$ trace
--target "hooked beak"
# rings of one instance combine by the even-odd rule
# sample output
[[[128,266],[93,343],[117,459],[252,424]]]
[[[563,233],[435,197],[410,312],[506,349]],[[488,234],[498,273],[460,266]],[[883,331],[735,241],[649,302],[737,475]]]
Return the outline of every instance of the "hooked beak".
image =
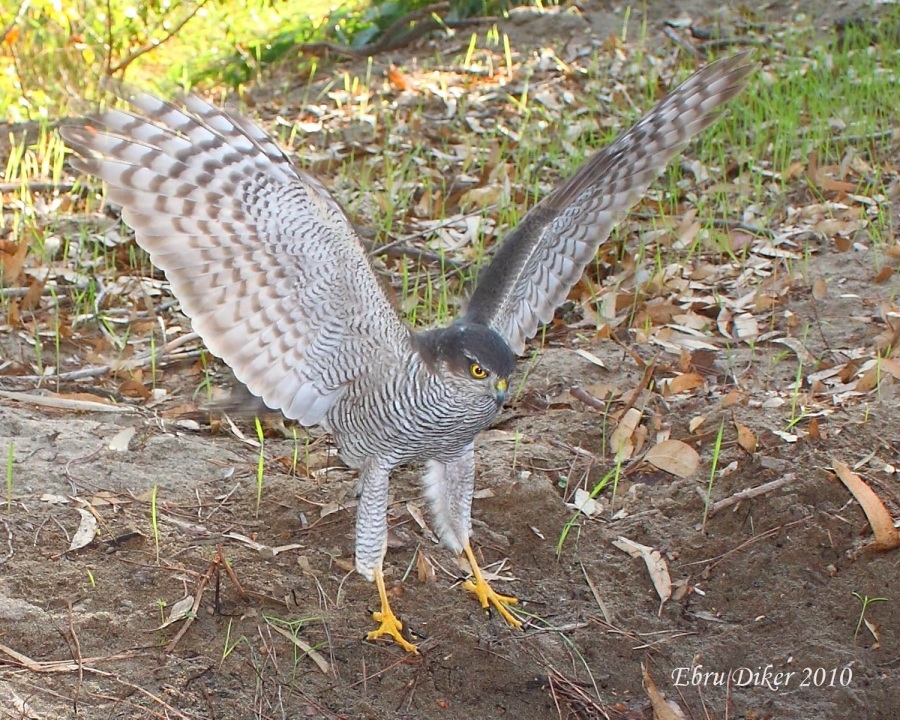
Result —
[[[502,405],[507,396],[508,386],[508,382],[506,378],[499,378],[495,384],[495,397],[498,407]]]

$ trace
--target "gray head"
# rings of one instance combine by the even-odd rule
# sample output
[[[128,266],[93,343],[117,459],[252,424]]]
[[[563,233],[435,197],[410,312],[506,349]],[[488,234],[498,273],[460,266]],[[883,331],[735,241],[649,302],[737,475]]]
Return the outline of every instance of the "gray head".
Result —
[[[464,378],[488,389],[499,406],[506,397],[509,377],[515,369],[516,359],[507,342],[496,332],[487,326],[475,323],[457,322],[447,327],[423,332],[417,336],[418,349],[429,366],[436,370],[447,371],[460,378]]]

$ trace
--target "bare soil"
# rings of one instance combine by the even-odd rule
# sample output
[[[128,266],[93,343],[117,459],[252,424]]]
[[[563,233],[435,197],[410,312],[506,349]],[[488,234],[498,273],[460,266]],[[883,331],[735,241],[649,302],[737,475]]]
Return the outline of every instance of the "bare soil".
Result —
[[[391,514],[391,542],[386,561],[395,609],[420,642],[420,656],[407,656],[393,644],[364,642],[377,599],[373,587],[352,572],[355,475],[341,467],[324,437],[299,450],[293,439],[266,437],[264,484],[257,509],[258,449],[223,428],[174,422],[154,413],[74,413],[0,399],[0,449],[14,448],[12,503],[0,511],[0,718],[359,718],[665,718],[644,687],[642,666],[659,689],[691,718],[852,718],[883,720],[900,717],[900,554],[870,551],[871,531],[861,508],[829,469],[834,457],[849,461],[898,515],[899,387],[886,379],[875,392],[819,415],[816,433],[805,419],[794,443],[784,437],[793,408],[773,402],[796,380],[797,359],[781,344],[715,350],[703,372],[709,390],[666,397],[645,391],[634,397],[653,433],[660,427],[699,450],[702,470],[681,480],[641,463],[627,464],[614,498],[595,519],[577,518],[557,556],[557,541],[574,511],[565,504],[576,487],[592,488],[615,464],[609,450],[613,418],[573,397],[569,389],[608,385],[627,390],[641,387],[646,363],[656,359],[659,375],[676,366],[678,358],[571,332],[551,333],[532,364],[522,362],[523,391],[477,444],[479,491],[474,507],[476,544],[488,568],[503,560],[495,588],[519,597],[530,620],[518,633],[480,610],[459,586],[460,570],[414,517],[425,506],[414,467],[395,473]],[[885,325],[872,320],[873,309],[897,295],[897,282],[872,283],[881,262],[870,250],[825,248],[809,256],[808,277],[840,278],[839,289],[815,301],[808,285],[791,289],[779,311],[779,328],[816,328],[802,343],[814,358],[870,344]],[[644,564],[611,545],[620,535],[660,550],[681,593],[662,606]],[[704,517],[705,495],[720,421],[726,425],[711,501],[790,475],[783,487]],[[196,619],[171,650],[166,650],[184,621],[160,628],[172,605],[203,587]],[[80,550],[66,551],[87,507],[100,521],[97,539]],[[179,377],[187,367],[169,367],[158,381],[187,403],[196,384]],[[317,647],[331,669],[326,674],[273,626]],[[243,598],[222,568],[208,574],[219,545],[247,595]],[[759,443],[753,453],[740,446],[734,422],[747,426]],[[110,450],[112,440],[129,426],[136,431],[126,450]],[[888,599],[870,604],[865,614],[880,640],[860,620],[858,597]],[[158,546],[153,533],[149,493],[156,486]],[[297,545],[276,554],[234,537],[238,533],[269,548]],[[515,39],[542,38],[548,27],[537,25]],[[604,370],[573,350],[586,350],[606,362]],[[597,4],[591,12],[615,17],[615,11]],[[688,424],[702,415],[708,418],[698,431]],[[740,400],[730,405],[727,393],[738,388]]]

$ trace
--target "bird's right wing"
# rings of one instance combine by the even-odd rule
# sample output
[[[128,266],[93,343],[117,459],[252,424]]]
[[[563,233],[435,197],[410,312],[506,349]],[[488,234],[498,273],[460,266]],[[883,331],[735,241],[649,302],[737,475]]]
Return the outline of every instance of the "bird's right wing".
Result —
[[[744,52],[714,63],[698,71],[656,105],[639,122],[617,140],[591,157],[571,178],[536,205],[502,243],[488,268],[481,274],[466,315],[467,321],[485,324],[497,331],[517,354],[522,354],[526,340],[534,335],[539,324],[549,322],[600,246],[666,165],[699,132],[715,119],[717,109],[743,89],[748,75],[755,69]]]
[[[348,217],[320,181],[294,168],[275,142],[253,123],[192,96],[183,99],[183,108],[142,93],[126,98],[140,114],[109,110],[95,119],[61,128],[62,137],[81,156],[72,163],[79,169],[106,180],[109,198],[123,207],[123,219],[135,230],[137,242],[165,273],[186,315],[211,352],[224,360],[244,384],[267,405],[306,425],[319,424],[347,386],[384,363],[396,363],[409,351],[410,333],[390,302]]]

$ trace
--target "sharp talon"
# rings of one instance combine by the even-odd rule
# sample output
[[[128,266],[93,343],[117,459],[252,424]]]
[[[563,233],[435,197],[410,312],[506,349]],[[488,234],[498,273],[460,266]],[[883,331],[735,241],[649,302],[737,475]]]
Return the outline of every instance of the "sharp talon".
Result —
[[[468,580],[463,585],[463,589],[475,595],[484,610],[489,612],[492,608],[497,610],[510,627],[521,628],[522,622],[509,611],[506,606],[510,605],[514,606],[520,604],[517,598],[496,593],[487,582],[480,578],[480,582]]]

